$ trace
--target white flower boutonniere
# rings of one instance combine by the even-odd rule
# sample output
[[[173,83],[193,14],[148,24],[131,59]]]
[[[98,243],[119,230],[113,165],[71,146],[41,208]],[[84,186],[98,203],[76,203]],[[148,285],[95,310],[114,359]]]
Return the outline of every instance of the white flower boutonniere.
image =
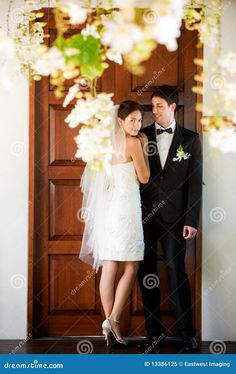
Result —
[[[192,155],[189,153],[184,151],[182,144],[180,144],[178,148],[176,153],[176,157],[173,158],[174,163],[176,161],[182,162],[182,158],[183,160],[190,159],[188,158]]]

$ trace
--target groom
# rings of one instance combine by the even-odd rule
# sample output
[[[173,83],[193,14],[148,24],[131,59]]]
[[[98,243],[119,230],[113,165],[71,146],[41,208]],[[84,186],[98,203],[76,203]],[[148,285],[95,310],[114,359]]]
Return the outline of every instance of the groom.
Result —
[[[144,261],[141,261],[138,276],[139,284],[142,292],[145,320],[145,327],[147,331],[147,338],[138,346],[144,349],[162,343],[165,339],[166,330],[161,321],[160,308],[160,290],[157,266],[157,243],[160,242],[163,248],[164,258],[169,271],[171,290],[171,296],[174,304],[177,328],[182,337],[186,351],[192,351],[198,348],[192,320],[192,311],[189,280],[185,270],[185,263],[186,241],[194,238],[197,232],[201,204],[202,182],[202,162],[200,141],[198,134],[182,127],[176,123],[174,116],[177,104],[177,92],[175,88],[165,85],[157,88],[152,95],[152,109],[156,122],[142,130],[148,136],[148,151],[151,175],[148,184],[141,186],[141,193],[145,247],[145,254]],[[154,287],[150,287],[151,279],[157,280]]]

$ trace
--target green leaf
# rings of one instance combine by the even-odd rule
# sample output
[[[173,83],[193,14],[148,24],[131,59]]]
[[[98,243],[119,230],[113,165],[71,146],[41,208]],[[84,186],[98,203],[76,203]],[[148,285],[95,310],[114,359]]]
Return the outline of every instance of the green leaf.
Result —
[[[102,75],[104,71],[105,67],[103,63],[98,63],[100,64],[92,65],[85,65],[81,66],[81,72],[83,76],[90,79],[94,79],[98,77],[102,76]]]
[[[66,40],[67,42],[67,48],[73,48],[80,49],[82,45],[84,40],[82,35],[81,34],[77,34],[75,35],[74,35]]]
[[[64,51],[66,47],[66,42],[65,38],[61,37],[59,37],[53,42],[53,46],[57,47],[61,52],[65,52]]]
[[[81,63],[81,64],[85,65],[89,64],[93,64],[101,60],[101,57],[99,56],[100,46],[100,42],[92,36],[87,36],[89,37],[85,40],[80,49]]]
[[[54,44],[63,54],[66,58],[66,62],[73,62],[74,65],[80,68],[82,75],[90,79],[93,79],[102,75],[104,70],[107,66],[102,60],[102,56],[100,55],[101,49],[101,44],[99,40],[90,35],[86,39],[80,34],[76,34],[67,39],[63,38],[64,37],[57,38]],[[79,52],[70,56],[66,55],[66,49],[73,49]]]

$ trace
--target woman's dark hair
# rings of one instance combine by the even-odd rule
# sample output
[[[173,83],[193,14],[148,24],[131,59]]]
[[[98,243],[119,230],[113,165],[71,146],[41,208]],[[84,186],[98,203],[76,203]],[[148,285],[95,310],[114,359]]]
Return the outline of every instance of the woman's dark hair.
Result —
[[[121,103],[118,110],[118,117],[122,119],[123,120],[130,114],[135,111],[140,111],[142,115],[143,107],[138,103],[134,101],[128,100],[126,100]]]
[[[155,97],[159,97],[163,99],[170,105],[175,102],[177,107],[178,103],[178,88],[173,86],[165,85],[161,85],[163,86],[156,87],[151,96],[151,98]]]

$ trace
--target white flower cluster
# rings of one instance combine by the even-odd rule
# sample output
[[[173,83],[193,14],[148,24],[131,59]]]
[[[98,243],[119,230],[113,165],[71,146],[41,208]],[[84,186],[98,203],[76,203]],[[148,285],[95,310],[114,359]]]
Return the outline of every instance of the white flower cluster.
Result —
[[[63,69],[65,63],[65,59],[59,50],[55,47],[48,49],[44,46],[41,46],[38,50],[38,57],[36,61],[33,65],[33,68],[36,73],[40,75],[47,76],[59,69]]]
[[[81,0],[59,0],[58,3],[58,7],[64,12],[68,13],[68,14],[70,18],[70,24],[74,25],[78,24],[82,24],[86,21],[89,10],[90,9],[86,8],[86,3],[88,2]]]
[[[108,59],[114,60],[116,62],[121,63],[121,56],[130,52],[136,43],[140,42],[145,39],[152,39],[161,44],[166,45],[168,50],[173,51],[177,49],[177,43],[176,39],[180,36],[180,29],[182,20],[184,13],[184,8],[189,0],[159,0],[157,4],[146,1],[142,2],[142,7],[145,2],[148,9],[144,12],[143,19],[143,26],[137,25],[132,14],[132,8],[140,8],[140,1],[130,0],[123,3],[115,0],[108,0],[101,3],[96,1],[89,3],[85,0],[59,0],[58,6],[69,15],[71,24],[81,24],[85,22],[92,9],[88,5],[95,8],[102,5],[105,9],[118,8],[122,11],[114,12],[114,16],[110,17],[103,16],[104,31],[101,38],[102,44],[111,48],[107,55]],[[98,39],[99,35],[94,25],[85,27],[87,28],[81,31],[83,35],[92,35]]]
[[[16,28],[12,33],[12,37],[16,47],[16,54],[21,65],[21,69],[22,73],[28,76],[29,72],[29,67],[31,70],[33,65],[37,59],[38,55],[38,49],[40,45],[44,42],[44,37],[45,37],[43,28],[46,24],[42,22],[35,21],[36,16],[39,18],[43,16],[43,12],[32,13],[39,10],[43,7],[47,5],[47,0],[25,0],[24,3],[24,8],[20,9],[19,17]]]
[[[24,0],[24,5],[20,8],[11,8],[10,18],[12,23],[11,28],[15,24],[16,27],[11,31],[9,36],[3,29],[0,28],[0,84],[4,89],[9,90],[13,85],[13,80],[20,76],[20,72],[24,74],[28,77],[29,70],[37,59],[39,46],[44,40],[44,33],[43,28],[44,24],[41,22],[33,22],[33,11],[37,11],[48,4],[48,0]],[[57,0],[52,0],[51,5]]]
[[[112,50],[120,54],[125,54],[129,53],[132,49],[135,43],[139,42],[143,37],[143,35],[141,27],[131,22],[127,22],[127,21],[123,16],[122,18],[122,13],[117,13],[112,19],[104,21],[105,30],[102,36],[102,43],[107,46],[111,47]]]
[[[104,21],[105,31],[102,36],[102,43],[110,48],[117,53],[126,54],[130,52],[136,43],[140,42],[145,39],[152,39],[161,44],[165,45],[168,50],[173,51],[177,49],[177,43],[176,39],[180,36],[180,30],[183,14],[184,16],[184,7],[188,0],[169,0],[171,1],[162,0],[157,3],[152,4],[144,13],[143,18],[144,28],[134,23],[131,16],[131,20],[126,20],[124,12],[118,13],[114,18]]]
[[[37,58],[39,45],[43,43],[44,39],[44,35],[43,26],[40,22],[35,22],[32,26],[31,32],[29,32],[28,20],[26,17],[24,21],[21,25],[21,28],[17,28],[14,34],[14,39],[16,46],[16,51],[18,58],[21,63],[23,67],[27,68],[33,64]]]
[[[109,175],[110,169],[110,162],[112,157],[113,151],[111,136],[114,125],[114,115],[115,107],[113,102],[111,99],[112,94],[101,93],[94,97],[88,94],[86,98],[79,98],[75,106],[64,122],[68,123],[69,127],[74,128],[81,124],[83,125],[75,139],[78,148],[75,157],[80,158],[87,163],[92,168],[98,170],[105,169]],[[76,87],[72,96],[73,96],[77,89]]]
[[[173,51],[177,49],[177,43],[176,39],[180,36],[180,29],[182,21],[184,14],[184,8],[188,1],[189,0],[173,0],[167,1],[163,0],[160,1],[149,10],[153,12],[152,16],[153,22],[148,21],[149,17],[147,17],[147,22],[149,22],[149,28],[148,30],[151,37],[157,42],[166,46],[169,51]]]

